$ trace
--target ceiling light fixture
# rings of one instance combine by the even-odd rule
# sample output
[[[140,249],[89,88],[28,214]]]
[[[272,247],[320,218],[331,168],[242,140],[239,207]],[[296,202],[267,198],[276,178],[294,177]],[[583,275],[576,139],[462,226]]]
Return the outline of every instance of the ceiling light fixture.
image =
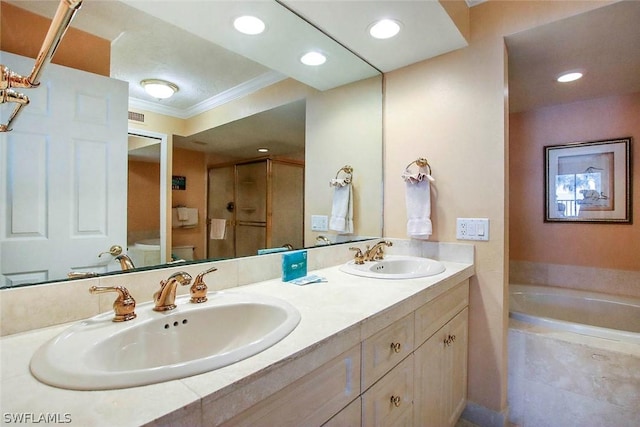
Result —
[[[254,16],[242,16],[235,19],[233,24],[235,29],[240,32],[244,34],[251,35],[255,35],[260,34],[264,31],[266,27],[264,22],[260,19]]]
[[[327,59],[325,55],[319,52],[315,51],[311,51],[303,55],[300,60],[303,64],[311,66],[317,66],[321,65],[325,63]]]
[[[269,150],[268,148],[258,148],[257,151],[262,153],[266,153],[270,151]]]
[[[579,79],[583,77],[583,73],[574,71],[574,72],[563,73],[563,74],[558,77],[557,76],[557,81],[562,83],[571,82]]]
[[[373,37],[379,39],[387,39],[393,37],[399,33],[401,26],[399,22],[395,20],[391,19],[382,19],[370,25],[369,30],[369,34]]]
[[[149,95],[155,98],[160,99],[165,99],[170,97],[179,90],[178,86],[170,82],[164,80],[154,79],[146,79],[141,81],[141,85]]]

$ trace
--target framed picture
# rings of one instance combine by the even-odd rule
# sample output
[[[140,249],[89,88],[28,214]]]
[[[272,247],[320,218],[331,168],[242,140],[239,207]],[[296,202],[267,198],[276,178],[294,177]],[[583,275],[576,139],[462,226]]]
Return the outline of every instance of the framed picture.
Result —
[[[545,222],[628,223],[632,223],[631,172],[631,150],[632,138],[626,138],[589,142],[582,142],[544,147],[545,167]]]

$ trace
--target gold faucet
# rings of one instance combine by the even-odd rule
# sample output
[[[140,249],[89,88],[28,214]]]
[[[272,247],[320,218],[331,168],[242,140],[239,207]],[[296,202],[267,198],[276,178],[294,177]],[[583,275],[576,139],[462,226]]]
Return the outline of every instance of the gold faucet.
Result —
[[[382,260],[384,257],[384,251],[383,247],[385,246],[389,247],[393,245],[393,242],[383,240],[373,245],[370,249],[368,246],[364,254],[364,261],[373,261]]]
[[[203,279],[203,276],[209,273],[213,272],[218,269],[212,266],[211,268],[197,275],[192,286],[191,285],[190,291],[191,297],[190,302],[195,303],[203,303],[207,301],[207,296],[206,296],[208,289],[206,284]]]
[[[354,257],[354,262],[356,265],[360,265],[364,264],[364,256],[360,248],[356,247],[350,247],[349,250],[354,251],[356,251],[356,253]]]
[[[192,276],[185,272],[181,271],[173,274],[166,280],[161,281],[160,284],[161,288],[153,295],[155,304],[154,311],[166,311],[176,309],[175,301],[177,285],[179,284],[183,286],[187,285],[191,282]]]
[[[135,268],[133,262],[129,256],[125,254],[122,254],[115,257],[115,260],[119,261],[120,263],[121,268],[123,271],[130,270]]]
[[[117,292],[118,296],[113,305],[115,315],[112,322],[118,322],[127,321],[136,318],[135,310],[136,302],[124,286],[106,287],[91,286],[88,291],[92,294],[97,294],[109,292]]]

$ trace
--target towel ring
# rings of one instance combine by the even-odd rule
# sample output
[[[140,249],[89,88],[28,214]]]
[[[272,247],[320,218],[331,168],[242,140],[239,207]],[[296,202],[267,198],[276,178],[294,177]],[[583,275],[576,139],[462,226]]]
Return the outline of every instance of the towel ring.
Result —
[[[432,175],[432,169],[426,158],[422,157],[420,157],[407,165],[404,170],[409,170],[410,167],[414,164],[415,164],[420,168],[428,167],[428,175]]]
[[[345,183],[350,183],[352,178],[353,168],[353,167],[349,165],[345,165],[345,166],[338,170],[336,174],[335,178],[337,181],[339,174],[342,172],[346,172],[344,173],[348,175],[344,178]]]

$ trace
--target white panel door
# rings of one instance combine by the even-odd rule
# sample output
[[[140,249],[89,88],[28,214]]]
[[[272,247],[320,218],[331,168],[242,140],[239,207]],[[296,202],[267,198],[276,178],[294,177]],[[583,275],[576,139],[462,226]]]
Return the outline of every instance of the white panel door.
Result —
[[[15,121],[11,132],[0,134],[0,286],[13,286],[24,283],[65,278],[70,271],[85,271],[104,272],[119,267],[109,254],[98,259],[98,254],[117,244],[126,247],[127,185],[127,119],[128,85],[124,82],[50,63],[42,75],[40,88],[23,90],[31,101]],[[19,74],[28,74],[33,66],[34,60],[0,51],[0,62]],[[12,104],[1,104],[2,123],[14,109]]]

